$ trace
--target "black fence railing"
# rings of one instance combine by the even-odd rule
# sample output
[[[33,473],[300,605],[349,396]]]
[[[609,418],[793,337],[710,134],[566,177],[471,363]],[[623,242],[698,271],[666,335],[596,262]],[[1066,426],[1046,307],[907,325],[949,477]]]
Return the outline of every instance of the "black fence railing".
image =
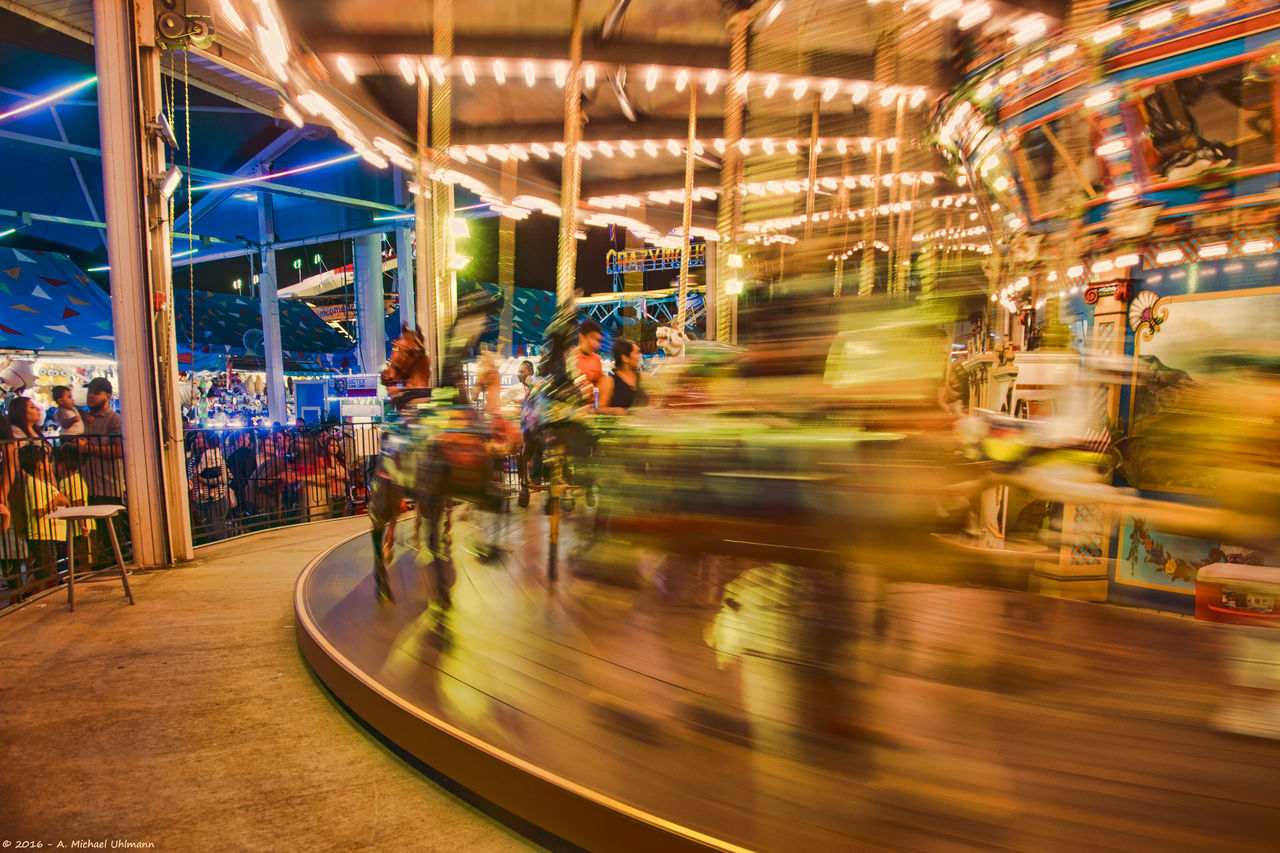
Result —
[[[320,427],[284,428],[269,430],[193,430],[186,432],[186,458],[194,542],[199,545],[232,536],[285,525],[352,515],[366,510],[372,471],[380,448],[378,425],[345,424]]]
[[[378,425],[345,424],[320,427],[188,431],[185,435],[185,462],[194,542],[198,545],[279,526],[358,514],[367,508],[370,480],[380,446]],[[0,608],[16,602],[24,596],[57,585],[66,569],[67,524],[46,517],[51,510],[63,505],[128,504],[124,483],[122,444],[119,435],[94,435],[0,441],[0,481],[9,522],[0,516],[0,576]],[[93,525],[73,522],[72,541],[77,567],[106,568],[114,563],[105,521]],[[113,519],[126,561],[132,556],[128,522],[123,514]]]

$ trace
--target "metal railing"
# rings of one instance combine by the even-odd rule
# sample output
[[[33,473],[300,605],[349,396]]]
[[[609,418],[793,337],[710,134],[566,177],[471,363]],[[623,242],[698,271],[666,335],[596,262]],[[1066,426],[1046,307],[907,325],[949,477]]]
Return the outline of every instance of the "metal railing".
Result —
[[[371,478],[380,447],[380,427],[375,424],[345,424],[319,427],[217,430],[191,430],[185,433],[186,471],[194,542],[199,545],[275,527],[359,514],[367,508]],[[55,506],[110,503],[127,505],[120,435],[92,435],[0,440],[0,483],[10,519],[0,538],[0,609],[23,597],[57,584],[66,567],[66,527],[45,517]],[[87,525],[72,530],[77,567],[103,568],[114,564],[104,521],[96,529]],[[132,554],[127,519],[122,514],[113,520],[126,561]]]

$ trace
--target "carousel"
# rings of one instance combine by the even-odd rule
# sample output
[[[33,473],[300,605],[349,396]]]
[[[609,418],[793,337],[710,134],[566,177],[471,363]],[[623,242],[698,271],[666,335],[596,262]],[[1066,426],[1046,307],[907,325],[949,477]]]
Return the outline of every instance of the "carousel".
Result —
[[[1266,388],[1267,355],[1210,360],[1214,376],[1178,405],[1142,399],[1177,387],[1192,371],[1160,345],[1204,329],[1176,323],[1274,264],[1267,222],[1275,168],[1269,7],[1195,0],[1110,18],[1103,4],[917,2],[597,3],[434,4],[422,15],[394,3],[222,2],[212,18],[223,61],[242,63],[279,93],[282,120],[329,127],[372,169],[387,170],[412,211],[396,229],[401,251],[418,246],[413,303],[381,379],[392,391],[371,510],[373,529],[317,555],[295,586],[296,639],[309,665],[349,711],[399,748],[519,819],[586,849],[793,849],[802,845],[925,848],[944,841],[1025,847],[1028,839],[1077,837],[1092,806],[1056,792],[1054,716],[1028,721],[1018,696],[1084,716],[1076,773],[1102,781],[1120,772],[1108,722],[1158,686],[1181,720],[1209,667],[1179,667],[1158,654],[1152,635],[1195,645],[1194,624],[1160,628],[1068,599],[1116,597],[1120,574],[1163,548],[1176,569],[1127,587],[1185,585],[1181,547],[1207,531],[1178,501],[1205,472],[1188,462],[1179,416],[1222,411],[1209,382]],[[517,227],[544,218],[556,228],[555,312],[538,355],[539,385],[510,394]],[[575,330],[591,317],[609,334],[666,349],[644,414],[595,417]],[[499,217],[497,290],[476,302],[459,296],[458,275],[481,248],[458,224],[458,212],[479,205]],[[1215,542],[1222,563],[1271,534],[1260,513],[1222,504],[1211,521],[1238,523]],[[1170,735],[1162,718],[1137,721],[1140,736],[1243,760],[1202,721]],[[612,293],[580,294],[579,245],[608,237]],[[531,442],[542,451],[544,494],[526,506],[511,464]],[[1102,623],[1135,680],[1121,687],[1089,658]],[[1225,435],[1210,458],[1238,460],[1266,438],[1262,427]],[[1274,495],[1267,467],[1236,465],[1240,499]],[[1183,791],[1196,773],[1172,761],[1142,791]],[[1227,834],[1254,844],[1268,812],[1252,802]],[[1163,810],[1159,823],[1208,820],[1203,805]],[[1226,310],[1257,317],[1266,311],[1240,301]]]

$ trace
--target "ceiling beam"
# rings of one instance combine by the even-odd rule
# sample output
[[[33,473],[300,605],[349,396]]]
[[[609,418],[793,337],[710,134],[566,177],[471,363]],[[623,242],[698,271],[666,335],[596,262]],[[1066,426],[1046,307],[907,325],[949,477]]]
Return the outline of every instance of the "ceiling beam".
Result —
[[[729,48],[727,44],[687,43],[629,38],[604,41],[598,36],[583,37],[583,61],[611,64],[645,64],[676,65],[699,68],[728,68]],[[304,38],[315,52],[381,56],[431,54],[433,49],[432,33],[376,32],[345,32],[335,27],[321,30],[305,30]],[[569,35],[545,35],[525,34],[506,36],[456,33],[454,37],[454,55],[484,57],[524,57],[538,59],[568,59]]]
[[[28,218],[32,221],[67,225],[105,230],[107,226],[104,222],[23,211],[0,209],[0,217],[5,217],[19,219]],[[191,239],[214,244],[231,243],[220,238],[176,232],[171,235],[175,239]]]
[[[49,154],[69,156],[84,160],[101,160],[102,155],[100,149],[39,137],[0,130],[0,144]],[[266,180],[256,180],[243,183],[239,187],[260,189],[277,194],[328,202],[353,207],[384,212],[400,213],[400,208],[383,203],[283,185]],[[187,178],[199,178],[215,182],[235,180],[233,176],[208,170],[191,168]]]
[[[234,178],[246,177],[254,174],[260,164],[270,162],[303,139],[304,135],[301,129],[291,127],[278,135],[255,153],[243,164],[232,173]],[[175,230],[184,229],[204,215],[210,212],[235,192],[239,191],[239,187],[228,187],[213,191],[207,192],[187,210],[176,218],[173,226]]]

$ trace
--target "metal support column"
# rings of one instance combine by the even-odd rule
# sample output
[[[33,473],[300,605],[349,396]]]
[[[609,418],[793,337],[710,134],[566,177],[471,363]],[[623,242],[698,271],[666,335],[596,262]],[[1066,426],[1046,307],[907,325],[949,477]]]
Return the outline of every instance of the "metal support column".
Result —
[[[562,159],[561,210],[558,246],[556,289],[557,306],[573,301],[576,281],[577,241],[577,214],[581,177],[581,164],[579,146],[582,131],[581,116],[581,73],[583,26],[582,0],[573,0],[570,46],[570,67],[565,87],[564,132],[565,152]]]
[[[379,373],[387,360],[385,328],[385,299],[383,289],[382,234],[369,234],[354,239],[354,269],[359,323],[358,348],[361,371],[365,373]]]
[[[400,224],[396,227],[396,280],[399,322],[413,328],[418,324],[415,307],[413,240],[413,228]],[[409,200],[406,184],[407,177],[399,167],[394,168],[394,201],[397,207],[403,208]]]
[[[103,153],[104,203],[115,348],[118,362],[118,393],[121,401],[124,476],[134,563],[145,568],[164,566],[191,555],[181,431],[176,408],[176,356],[173,332],[169,229],[159,191],[151,176],[165,171],[163,142],[148,139],[141,117],[160,112],[159,51],[153,47],[154,37],[142,39],[132,3],[95,0],[93,5],[100,133]],[[138,12],[150,33],[151,3],[140,3]]]
[[[272,423],[287,424],[288,420],[278,299],[277,295],[278,283],[275,250],[269,247],[275,242],[273,197],[268,193],[259,191],[258,196],[260,244],[264,247],[261,253],[261,269],[258,290],[262,318],[266,387],[269,416]],[[270,164],[260,164],[259,173],[266,173],[271,169]]]

